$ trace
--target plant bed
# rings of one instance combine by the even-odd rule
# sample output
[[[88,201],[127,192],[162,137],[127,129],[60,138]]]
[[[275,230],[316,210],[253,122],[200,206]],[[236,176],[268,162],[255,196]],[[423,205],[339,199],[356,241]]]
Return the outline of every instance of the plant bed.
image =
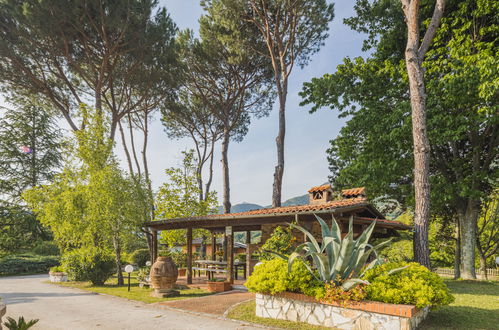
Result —
[[[233,288],[232,287],[230,283],[225,281],[208,281],[208,291],[211,292],[222,292],[229,291]]]
[[[300,322],[327,327],[333,327],[343,329],[400,329],[407,330],[416,329],[419,324],[425,319],[428,314],[429,308],[419,309],[412,305],[401,305],[367,301],[332,303],[327,303],[319,301],[314,298],[301,294],[285,292],[272,295],[256,294],[256,316],[261,317]]]

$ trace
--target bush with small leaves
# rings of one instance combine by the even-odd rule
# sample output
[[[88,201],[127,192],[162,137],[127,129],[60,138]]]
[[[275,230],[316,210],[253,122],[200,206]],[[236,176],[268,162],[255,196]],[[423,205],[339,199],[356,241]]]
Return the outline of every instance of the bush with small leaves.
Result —
[[[60,255],[60,252],[58,247],[54,242],[50,241],[41,241],[32,250],[35,254],[43,256],[56,256]]]
[[[293,264],[290,272],[288,272],[288,265],[286,261],[279,258],[263,261],[255,267],[254,271],[245,284],[249,291],[268,294],[274,294],[285,291],[298,292],[314,296],[316,295],[316,288],[324,285],[315,279],[302,261],[298,261]]]
[[[440,276],[432,272],[425,267],[415,263],[387,263],[373,268],[367,271],[363,279],[371,283],[366,287],[367,299],[370,300],[398,304],[410,304],[420,308],[429,306],[433,308],[450,304],[454,301],[454,298]],[[407,267],[399,271],[390,274],[391,270],[403,268],[401,267]]]
[[[62,258],[62,264],[70,280],[75,281],[90,281],[94,285],[103,285],[108,278],[115,272],[115,263],[112,255],[95,247],[90,247],[88,248],[81,248],[64,254]]]
[[[136,249],[131,255],[131,261],[132,263],[138,265],[136,266],[142,267],[146,266],[146,262],[151,260],[150,252],[149,249]]]

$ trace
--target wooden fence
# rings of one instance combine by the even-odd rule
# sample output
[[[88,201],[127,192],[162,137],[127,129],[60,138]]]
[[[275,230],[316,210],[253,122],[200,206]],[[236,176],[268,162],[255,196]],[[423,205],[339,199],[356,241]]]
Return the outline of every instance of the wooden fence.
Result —
[[[437,268],[433,271],[436,273],[443,276],[454,276],[454,269],[450,268]],[[487,269],[487,275],[489,278],[492,277],[499,277],[499,269],[489,269],[491,268]],[[476,269],[477,275],[479,277],[481,277],[480,270],[478,269]]]

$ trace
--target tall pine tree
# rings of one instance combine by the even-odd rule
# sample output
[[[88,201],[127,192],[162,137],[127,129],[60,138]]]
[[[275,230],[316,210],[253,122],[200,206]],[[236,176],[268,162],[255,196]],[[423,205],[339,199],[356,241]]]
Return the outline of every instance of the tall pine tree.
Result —
[[[21,200],[20,196],[25,189],[50,181],[60,164],[60,149],[62,138],[61,131],[57,128],[54,117],[40,104],[32,98],[20,97],[15,97],[8,99],[11,106],[2,108],[0,115],[0,202],[11,204],[19,204]]]

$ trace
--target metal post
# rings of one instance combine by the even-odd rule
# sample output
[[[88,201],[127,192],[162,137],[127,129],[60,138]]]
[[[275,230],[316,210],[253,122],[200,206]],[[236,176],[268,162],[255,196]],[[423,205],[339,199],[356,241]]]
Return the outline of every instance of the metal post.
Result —
[[[130,292],[130,283],[131,273],[128,273],[128,292]]]

